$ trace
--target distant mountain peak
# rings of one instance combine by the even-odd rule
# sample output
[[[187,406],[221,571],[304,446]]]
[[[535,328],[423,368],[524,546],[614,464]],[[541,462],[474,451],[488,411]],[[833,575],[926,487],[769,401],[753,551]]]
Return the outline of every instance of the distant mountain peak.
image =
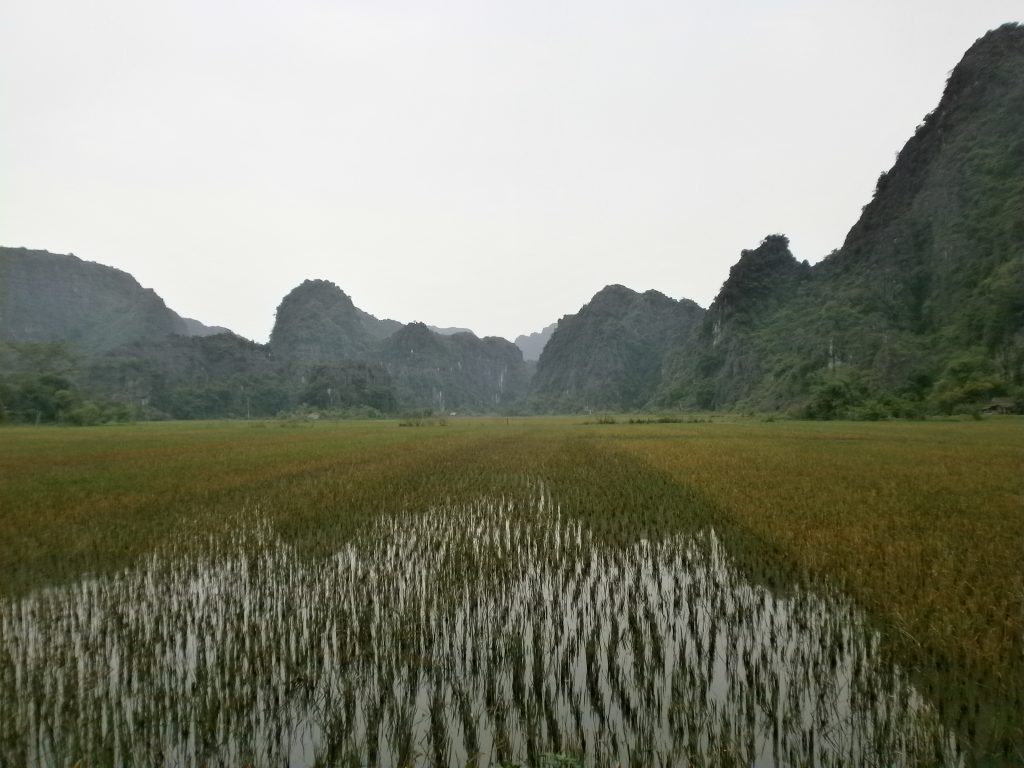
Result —
[[[790,251],[788,238],[781,234],[772,234],[764,238],[756,248],[743,250],[738,261],[730,268],[729,275],[712,305],[712,310],[723,311],[749,306],[754,302],[773,294],[786,285],[795,277],[809,270],[808,264],[799,262]]]
[[[534,333],[517,336],[513,343],[521,350],[525,361],[537,361],[550,338],[557,326],[557,321]]]
[[[208,327],[197,321],[183,318],[169,308],[156,292],[140,285],[134,277],[123,270],[82,259],[72,254],[57,254],[42,250],[0,247],[0,341],[31,342],[66,341],[88,352],[101,352],[139,341],[156,341],[172,335],[192,336],[223,332],[228,329]]]
[[[540,356],[534,382],[534,397],[538,407],[555,410],[570,408],[629,408],[642,406],[652,397],[660,379],[664,356],[673,346],[690,344],[704,311],[690,300],[676,301],[654,290],[641,294],[617,283],[603,288],[576,314],[562,317]]]
[[[282,302],[294,302],[299,300],[308,301],[312,299],[328,302],[338,302],[350,306],[354,306],[350,297],[334,282],[324,279],[306,279],[287,294]]]
[[[305,280],[285,296],[279,305],[270,338],[270,346],[279,357],[309,362],[337,359],[358,359],[365,355],[371,344],[372,337],[366,328],[360,312],[346,293],[334,283],[326,280]]]
[[[467,333],[476,336],[476,335],[471,329],[462,327],[440,327],[429,325],[428,326],[430,330],[441,335],[448,336],[454,335],[460,333]]]

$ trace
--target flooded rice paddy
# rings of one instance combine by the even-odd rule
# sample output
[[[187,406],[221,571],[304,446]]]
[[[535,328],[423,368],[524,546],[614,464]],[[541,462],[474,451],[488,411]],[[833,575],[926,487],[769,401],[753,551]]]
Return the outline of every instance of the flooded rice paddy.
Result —
[[[282,542],[256,512],[230,541],[194,542],[152,555],[132,570],[4,600],[0,607],[0,764],[40,766],[108,765],[404,766],[591,765],[960,765],[957,743],[901,671],[882,659],[877,636],[848,600],[830,590],[776,592],[745,580],[713,532],[617,545],[598,540],[539,491],[529,502],[494,500],[385,518],[325,559],[306,557]]]

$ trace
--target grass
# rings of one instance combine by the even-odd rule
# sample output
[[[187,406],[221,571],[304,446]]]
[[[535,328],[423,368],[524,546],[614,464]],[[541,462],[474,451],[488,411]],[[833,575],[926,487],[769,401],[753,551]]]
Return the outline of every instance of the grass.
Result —
[[[731,522],[771,543],[784,557],[815,573],[831,575],[874,613],[885,616],[915,645],[925,645],[968,659],[979,667],[1000,666],[1019,654],[1024,625],[1024,572],[1012,564],[1024,561],[1024,427],[1018,419],[980,423],[828,424],[807,423],[714,425],[703,430],[652,435],[636,441],[625,432],[616,447],[701,490]]]
[[[946,719],[963,730],[984,724],[1009,750],[1022,748],[1024,667],[1024,421],[1010,417],[977,422],[851,423],[739,422],[582,424],[580,419],[451,419],[446,426],[425,423],[418,429],[400,429],[395,421],[287,425],[240,422],[145,424],[87,429],[7,428],[0,430],[0,582],[9,596],[90,573],[112,572],[187,534],[219,535],[258,510],[286,541],[312,553],[332,551],[383,514],[425,509],[439,500],[468,501],[541,479],[567,512],[585,522],[597,537],[620,543],[714,525],[752,574],[781,590],[804,580],[830,579],[876,619],[892,654],[935,695],[957,689]],[[999,712],[986,718],[970,717],[995,701]]]

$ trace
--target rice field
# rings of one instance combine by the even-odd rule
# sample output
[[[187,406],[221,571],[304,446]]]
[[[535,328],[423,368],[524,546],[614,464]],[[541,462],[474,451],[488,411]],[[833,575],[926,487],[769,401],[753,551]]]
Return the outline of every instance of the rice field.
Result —
[[[907,424],[701,423],[587,424],[578,419],[458,419],[408,430],[393,422],[315,423],[190,423],[86,429],[0,429],[0,765],[476,765],[1017,765],[1024,761],[1024,421],[1008,420]]]

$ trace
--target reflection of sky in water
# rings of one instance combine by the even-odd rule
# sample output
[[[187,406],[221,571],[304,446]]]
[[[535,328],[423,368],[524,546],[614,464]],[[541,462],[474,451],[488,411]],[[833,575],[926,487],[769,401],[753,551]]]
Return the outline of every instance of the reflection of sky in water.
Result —
[[[845,599],[799,591],[782,596],[743,581],[712,534],[611,547],[541,501],[528,508],[505,502],[389,519],[325,560],[309,561],[278,541],[263,524],[201,554],[152,556],[137,569],[4,603],[0,619],[0,764],[204,764],[311,765],[316,761],[363,765],[490,765],[515,760],[538,764],[546,753],[585,754],[588,764],[719,764],[731,756],[744,765],[910,764],[922,757],[958,765],[954,742],[900,672],[876,660],[876,639]]]

